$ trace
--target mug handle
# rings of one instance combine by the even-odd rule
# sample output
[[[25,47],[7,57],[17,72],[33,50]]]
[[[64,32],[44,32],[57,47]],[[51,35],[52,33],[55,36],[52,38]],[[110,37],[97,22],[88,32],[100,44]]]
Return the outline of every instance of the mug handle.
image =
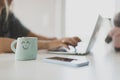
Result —
[[[15,45],[17,42],[17,40],[14,40],[11,44],[11,48],[14,53],[16,51],[15,46]]]

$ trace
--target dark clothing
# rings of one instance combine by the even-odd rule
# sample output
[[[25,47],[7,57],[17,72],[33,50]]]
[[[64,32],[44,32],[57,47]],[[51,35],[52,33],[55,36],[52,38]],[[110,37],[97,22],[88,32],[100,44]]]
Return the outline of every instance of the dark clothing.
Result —
[[[120,52],[120,48],[115,48],[116,53],[117,52]]]
[[[109,43],[113,41],[113,37],[114,37],[114,41],[113,44],[114,42],[114,47],[115,51],[120,51],[120,45],[118,46],[119,43],[118,40],[120,36],[120,32],[119,34],[120,30],[120,28],[118,27],[114,27],[109,33],[105,39],[105,42],[109,44]],[[117,40],[117,41],[116,42],[116,40]],[[117,47],[116,48],[116,46],[117,46]]]
[[[12,12],[10,12],[7,20],[6,19],[6,11],[7,10],[3,9],[2,14],[0,16],[0,37],[4,37],[16,39],[19,37],[24,37],[28,35],[29,31],[28,29],[23,26],[20,22],[14,15]]]
[[[105,40],[105,42],[109,44],[112,40],[112,37],[108,36],[107,36]],[[120,52],[120,48],[118,48],[114,47],[115,51],[119,52],[118,51]]]
[[[112,37],[108,36],[105,38],[105,42],[107,43],[110,43],[112,41]]]

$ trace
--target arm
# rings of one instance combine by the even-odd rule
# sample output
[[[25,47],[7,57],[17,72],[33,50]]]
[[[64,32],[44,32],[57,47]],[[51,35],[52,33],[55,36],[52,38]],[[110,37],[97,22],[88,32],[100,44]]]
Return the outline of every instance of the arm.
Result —
[[[61,47],[65,47],[69,49],[69,45],[74,46],[74,47],[78,45],[76,44],[81,41],[78,37],[73,37],[69,38],[71,37],[67,38],[58,39],[54,38],[49,38],[39,35],[34,34],[36,33],[29,32],[28,35],[28,37],[37,37],[39,39],[38,44],[38,49],[42,49],[53,50],[57,49]]]
[[[68,48],[68,45],[63,43],[62,40],[50,40],[52,41],[48,40],[39,40],[38,43],[38,49],[43,49],[50,50],[54,50],[58,48],[63,46]]]
[[[50,50],[54,50],[60,47],[64,47],[69,48],[68,46],[70,45],[75,47],[76,45],[77,47],[77,43],[81,41],[78,37],[74,37],[70,38],[65,38],[57,40],[39,40],[38,43],[38,49],[45,49]],[[14,40],[15,39],[5,38],[0,38],[0,53],[8,53],[12,52],[11,48],[11,44]]]
[[[8,53],[12,52],[11,48],[11,44],[14,40],[15,39],[7,38],[0,38],[0,53]],[[38,42],[38,48],[41,49],[48,49],[48,44],[51,42],[47,41],[43,41],[41,40],[39,41]]]
[[[12,52],[11,47],[11,42],[15,39],[5,38],[0,38],[0,53],[7,53]]]
[[[44,49],[51,50],[55,50],[61,47],[65,47],[69,49],[69,45],[74,46],[72,47],[76,47],[78,43],[78,42],[82,41],[77,37],[73,37],[69,38],[65,38],[54,40],[39,40],[38,43],[38,49]]]
[[[28,37],[36,37],[40,40],[56,40],[56,38],[55,37],[51,38],[46,37],[41,35],[38,35],[30,31],[28,34]]]

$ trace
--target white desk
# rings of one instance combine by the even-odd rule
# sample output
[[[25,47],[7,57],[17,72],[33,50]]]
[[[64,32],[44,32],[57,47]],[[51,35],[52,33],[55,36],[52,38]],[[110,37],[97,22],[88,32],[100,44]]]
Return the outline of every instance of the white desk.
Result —
[[[0,57],[0,80],[120,80],[120,53],[115,53],[111,45],[107,45],[104,41],[104,39],[106,35],[106,28],[109,28],[106,20],[103,25],[102,23],[102,27],[101,29],[99,38],[97,38],[96,43],[92,50],[92,53],[91,53],[87,55],[86,56],[90,62],[91,63],[87,66],[77,68],[60,65],[56,64],[46,63],[41,60],[46,57],[55,56],[55,54],[48,54],[45,52],[40,52],[38,55],[38,56],[37,60],[29,61],[15,61],[14,58],[14,54],[1,54]],[[59,56],[71,56],[75,57],[76,56],[70,55],[56,55]]]

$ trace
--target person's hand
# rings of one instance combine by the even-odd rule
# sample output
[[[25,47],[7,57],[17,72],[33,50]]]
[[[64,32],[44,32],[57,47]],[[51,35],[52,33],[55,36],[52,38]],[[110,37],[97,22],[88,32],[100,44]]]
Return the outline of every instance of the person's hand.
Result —
[[[57,40],[50,41],[48,44],[48,50],[53,50],[57,49],[61,47],[65,47],[69,49],[69,45],[73,46],[73,47],[77,46],[78,42],[79,42],[82,40],[78,37],[72,37],[70,38],[64,38]]]
[[[52,38],[48,38],[45,40],[57,40],[57,38],[55,37],[50,37]]]
[[[113,44],[115,48],[119,48],[120,50],[120,32],[116,32],[113,36]]]
[[[80,42],[82,40],[78,37],[72,37],[70,38],[62,38],[61,40],[63,44],[67,45],[67,47],[70,45],[74,47],[77,46],[78,42]]]

